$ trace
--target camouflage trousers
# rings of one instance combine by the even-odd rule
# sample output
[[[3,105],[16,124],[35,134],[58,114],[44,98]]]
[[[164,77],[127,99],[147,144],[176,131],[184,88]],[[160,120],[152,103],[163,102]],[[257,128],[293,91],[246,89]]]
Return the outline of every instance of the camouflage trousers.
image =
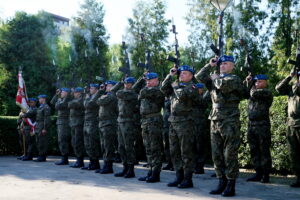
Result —
[[[47,134],[42,134],[43,125],[44,122],[43,121],[41,122],[42,124],[40,125],[37,123],[36,133],[35,133],[37,149],[38,151],[38,155],[41,156],[47,156],[48,144],[48,138],[49,132],[45,133]]]
[[[71,144],[71,136],[69,124],[68,122],[61,124],[57,124],[58,141],[58,145],[62,156],[68,156],[70,152],[69,151]]]
[[[248,141],[250,148],[251,160],[255,170],[271,170],[272,164],[271,154],[270,151],[271,139],[270,124],[260,124],[256,125],[250,122],[249,121],[248,128]]]
[[[297,177],[300,177],[300,127],[294,127],[288,126],[287,133],[287,138],[289,149],[292,168],[294,172]]]
[[[84,124],[84,133],[83,131],[84,139],[84,144],[86,152],[88,155],[90,159],[95,160],[99,159],[100,153],[100,148],[98,132],[98,122],[96,121],[85,121]]]
[[[172,122],[170,124],[169,133],[170,151],[172,162],[176,171],[180,170],[182,167],[185,175],[192,174],[194,170],[196,162],[195,161],[195,143],[194,124],[192,120],[186,120],[188,121]]]
[[[220,120],[211,120],[211,139],[212,157],[214,162],[216,174],[218,178],[225,176],[229,179],[235,179],[238,177],[239,171],[238,155],[238,151],[240,144],[240,123],[239,119],[233,120],[235,119],[229,119],[232,121]]]
[[[73,150],[77,158],[85,157],[84,156],[84,150],[85,152],[84,145],[84,140],[83,129],[83,125],[79,125],[77,126],[71,127],[71,131],[72,143]]]
[[[170,150],[169,135],[169,123],[168,126],[164,126],[163,129],[162,136],[163,134],[163,142],[164,152],[165,158],[168,163],[171,162]]]
[[[142,127],[143,142],[145,146],[146,152],[147,161],[151,168],[155,171],[160,172],[161,170],[162,165],[163,145],[162,132],[161,134],[162,126],[162,122],[160,121],[155,121],[151,122],[143,123],[141,127]]]
[[[115,124],[111,124],[103,127],[100,127],[101,137],[100,135],[101,144],[102,142],[101,146],[103,153],[103,159],[106,161],[113,161],[114,157],[114,153],[116,148],[115,146],[115,142],[117,137],[117,125]]]
[[[201,164],[199,165],[204,165],[206,159],[206,155],[207,155],[206,149],[208,149],[207,145],[206,145],[208,140],[207,139],[206,135],[207,133],[207,128],[206,121],[204,120],[199,121],[201,122],[195,123],[195,130],[196,148],[196,163]]]
[[[118,125],[118,149],[123,163],[131,164],[135,164],[136,160],[136,157],[134,144],[136,137],[135,121],[126,121],[124,122],[119,122]]]
[[[135,127],[136,129],[136,136],[134,144],[135,148],[136,158],[137,161],[142,160],[146,159],[145,158],[145,147],[143,143],[143,139],[142,132],[141,124],[139,123],[137,123]]]
[[[30,155],[32,156],[33,152],[34,144],[35,140],[35,136],[33,135],[32,137],[30,134],[31,127],[25,126],[23,129],[23,131],[19,130],[19,142],[23,152],[25,156]]]

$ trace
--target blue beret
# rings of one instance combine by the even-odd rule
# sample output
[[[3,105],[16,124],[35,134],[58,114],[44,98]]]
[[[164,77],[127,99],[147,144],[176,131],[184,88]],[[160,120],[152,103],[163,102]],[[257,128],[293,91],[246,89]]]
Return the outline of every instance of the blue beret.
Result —
[[[114,85],[118,82],[111,80],[109,80],[105,82],[106,85],[110,84],[113,85]]]
[[[92,83],[88,86],[92,87],[99,88],[99,84],[93,83]]]
[[[298,71],[298,75],[300,75],[300,71]]]
[[[192,73],[193,75],[195,72],[195,70],[189,66],[188,65],[184,65],[182,66],[177,70],[180,72],[184,71],[188,71]]]
[[[198,83],[197,82],[196,87],[200,89],[200,88],[204,88],[204,84],[200,83]]]
[[[46,98],[48,96],[44,94],[40,94],[39,96],[38,94],[38,98]]]
[[[133,77],[127,77],[124,81],[124,83],[130,83],[134,84],[135,82],[135,78]]]
[[[37,99],[35,98],[28,98],[28,101],[35,101],[36,103]]]
[[[148,73],[146,75],[146,79],[148,80],[158,78],[158,74],[153,72]]]
[[[59,90],[66,92],[70,92],[70,89],[68,88],[62,88]]]
[[[258,74],[260,75],[256,75],[254,78],[254,80],[268,80],[268,76],[264,74]]]
[[[85,90],[83,89],[84,88],[78,87],[74,89],[74,92],[83,92]]]
[[[235,63],[234,57],[232,56],[224,55],[220,57],[218,61],[218,63],[226,62],[230,62]]]

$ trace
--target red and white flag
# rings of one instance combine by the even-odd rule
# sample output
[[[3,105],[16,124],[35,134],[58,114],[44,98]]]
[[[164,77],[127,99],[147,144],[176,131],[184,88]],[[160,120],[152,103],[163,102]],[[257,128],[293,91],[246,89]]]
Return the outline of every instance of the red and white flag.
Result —
[[[19,71],[18,74],[18,89],[16,97],[16,104],[21,108],[23,112],[27,112],[29,109],[28,103],[28,99],[25,82],[22,76],[22,71]],[[30,118],[24,118],[24,120],[31,128],[31,132],[34,133],[35,128],[36,124],[35,122],[33,123]]]

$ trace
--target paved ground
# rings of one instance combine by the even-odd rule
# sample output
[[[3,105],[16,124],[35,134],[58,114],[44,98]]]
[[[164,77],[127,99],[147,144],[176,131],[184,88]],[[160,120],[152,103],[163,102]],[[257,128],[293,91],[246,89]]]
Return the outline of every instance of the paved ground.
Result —
[[[244,179],[250,175],[247,173],[242,173],[237,184],[237,196],[233,198],[223,198],[220,196],[214,196],[207,194],[217,183],[217,179],[209,177],[214,171],[210,168],[206,168],[206,175],[194,175],[194,189],[189,189],[167,188],[166,183],[174,179],[174,172],[164,171],[162,174],[160,183],[147,183],[138,181],[137,178],[129,179],[121,178],[117,178],[112,175],[104,175],[96,174],[91,171],[85,171],[78,169],[74,169],[67,166],[57,166],[53,164],[59,158],[55,157],[48,158],[48,162],[42,163],[17,161],[16,157],[6,157],[0,157],[0,200],[16,200],[20,199],[25,200],[53,200],[67,199],[78,200],[92,199],[103,200],[167,200],[212,199],[261,199],[280,200],[284,199],[293,200],[300,200],[300,189],[291,188],[287,185],[294,180],[294,178],[272,177],[271,184],[251,183],[246,182]],[[140,166],[136,166],[136,177],[146,175],[146,169]],[[115,172],[121,170],[121,165],[117,164],[114,168]]]

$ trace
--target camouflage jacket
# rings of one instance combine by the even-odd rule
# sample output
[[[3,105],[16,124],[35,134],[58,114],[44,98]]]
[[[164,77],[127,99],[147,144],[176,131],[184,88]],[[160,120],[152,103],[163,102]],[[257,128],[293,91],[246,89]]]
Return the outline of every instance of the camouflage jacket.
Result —
[[[106,93],[99,98],[98,97],[97,103],[99,106],[99,127],[103,127],[108,125],[115,124],[118,116],[118,110],[117,99],[116,95],[112,92],[107,92],[109,93]]]
[[[170,97],[171,105],[171,111],[169,119],[170,122],[177,122],[189,120],[192,120],[192,113],[194,102],[196,99],[198,93],[196,88],[192,82],[186,83],[181,83],[177,81],[173,82],[173,77],[170,75],[168,75],[162,83],[161,90],[165,96],[169,96]]]
[[[68,102],[68,107],[70,110],[69,125],[72,127],[83,125],[84,121],[84,112],[83,97],[78,97],[80,98],[75,98],[72,100]]]
[[[289,126],[298,127],[300,127],[300,87],[299,83],[294,83],[296,84],[290,85],[289,82],[293,79],[291,78],[293,77],[289,76],[283,80],[276,85],[276,89],[279,93],[281,95],[287,95],[288,97],[288,118],[287,122]]]
[[[93,122],[98,121],[98,117],[99,105],[97,104],[97,100],[104,92],[102,90],[98,90],[95,94],[85,98],[84,103],[85,112],[84,119],[87,122]]]
[[[58,98],[58,97],[57,93],[56,96],[55,94],[50,102],[53,105],[55,105],[55,109],[57,110],[57,120],[56,124],[60,124],[69,123],[69,119],[70,111],[68,107],[68,103],[71,99],[69,94],[66,98]]]
[[[231,120],[236,121],[240,114],[239,107],[239,102],[245,97],[246,93],[246,87],[242,83],[238,76],[232,74],[228,74],[224,76],[219,77],[214,80],[212,80],[209,73],[210,73],[211,66],[208,64],[201,69],[196,75],[197,80],[205,84],[211,95],[212,105],[212,109],[209,118],[211,120]]]
[[[163,110],[163,119],[164,123],[163,127],[166,128],[170,127],[169,126],[169,124],[168,119],[170,115],[171,103],[169,98],[165,97],[165,100]]]
[[[117,91],[116,95],[118,99],[118,109],[119,113],[118,118],[118,122],[133,121],[137,121],[137,119],[136,115],[139,111],[138,110],[138,96],[136,92],[132,89],[126,90],[128,89],[122,89],[118,91]]]
[[[207,101],[204,97],[204,94],[200,95],[199,93],[194,102],[192,115],[195,123],[198,124],[205,120],[206,116],[205,117],[205,112],[208,106],[208,102]]]
[[[37,108],[36,119],[37,125],[36,123],[37,130],[47,129],[49,128],[51,124],[51,120],[50,118],[51,114],[51,110],[48,104],[44,103],[46,104],[42,104]]]

